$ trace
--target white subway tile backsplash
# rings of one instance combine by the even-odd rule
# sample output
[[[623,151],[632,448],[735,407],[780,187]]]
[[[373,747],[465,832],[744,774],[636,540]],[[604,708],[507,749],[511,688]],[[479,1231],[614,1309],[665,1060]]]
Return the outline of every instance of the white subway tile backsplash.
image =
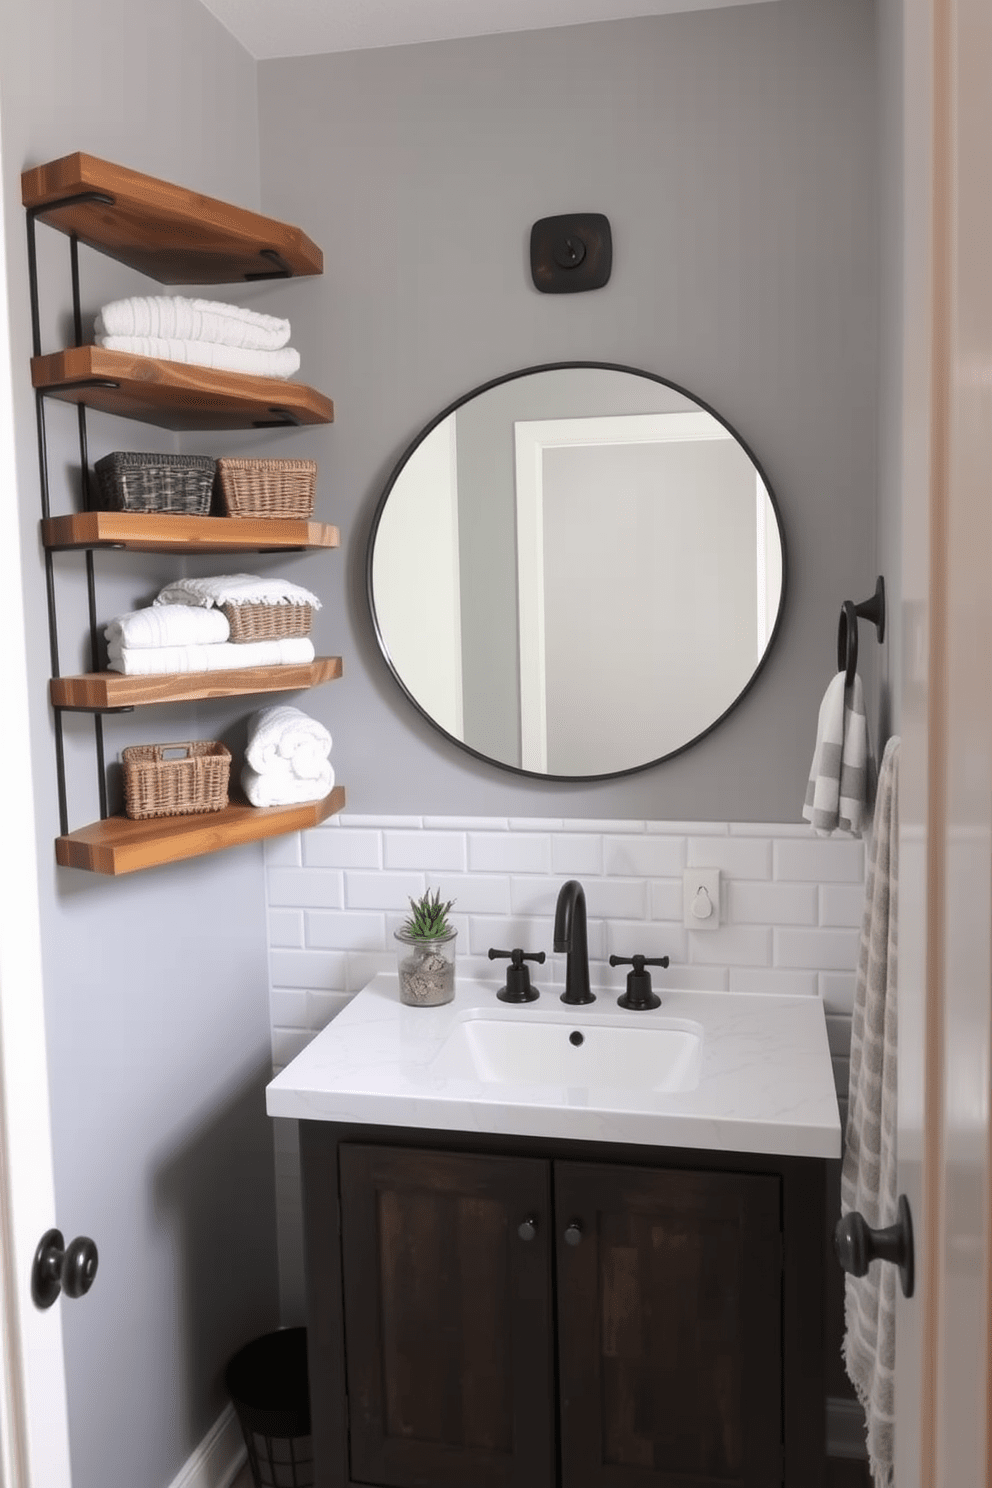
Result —
[[[582,874],[601,876],[603,872],[604,854],[602,834],[556,833],[551,839],[551,872],[565,878]]]
[[[448,871],[463,871],[467,868],[465,834],[461,832],[424,831],[386,831],[383,835],[383,866],[387,869],[416,869],[426,872],[441,870]]]
[[[351,994],[347,992],[321,992],[310,990],[307,994],[307,1026],[311,1031],[316,1032],[323,1028],[350,1000]]]
[[[838,884],[822,884],[819,888],[819,914],[820,924],[826,927],[860,927],[865,900],[863,885],[859,883],[854,885]]]
[[[423,821],[424,828],[430,830],[434,829],[467,831],[476,830],[489,832],[508,831],[510,825],[507,819],[484,817],[425,817]],[[533,823],[528,828],[534,830]]]
[[[802,929],[782,928],[774,930],[774,965],[784,967],[814,967],[824,970],[848,970],[857,966],[859,935],[857,931],[844,929]]]
[[[501,984],[505,968],[487,959],[488,948],[545,950],[548,960],[531,970],[535,987],[560,990],[566,958],[552,953],[553,916],[560,886],[567,877],[579,877],[586,892],[590,962],[594,984],[619,996],[627,973],[607,966],[608,955],[670,956],[671,967],[657,972],[657,989],[676,988],[821,997],[830,1019],[832,1048],[842,1041],[853,1003],[863,885],[863,842],[812,837],[806,823],[683,822],[529,818],[364,816],[345,813],[318,829],[266,845],[273,1054],[279,1064],[292,1057],[293,1039],[320,1029],[377,972],[395,970],[394,931],[408,914],[408,901],[429,886],[455,902],[452,918],[459,932],[458,963],[462,971]],[[682,871],[685,866],[718,867],[722,875],[722,925],[716,932],[689,932],[682,925]]]
[[[686,839],[678,835],[667,837],[656,835],[635,836],[628,834],[608,834],[604,840],[604,872],[608,875],[638,875],[648,878],[678,877],[686,863]]]
[[[743,966],[768,966],[773,932],[768,926],[722,925],[713,932],[688,932],[690,964],[699,965],[720,965],[729,968]]]
[[[345,903],[348,909],[371,909],[394,910],[409,914],[409,900],[423,895],[426,886],[423,872],[391,873],[383,871],[372,873],[361,870],[347,870],[344,875]]]
[[[340,870],[295,867],[270,867],[267,873],[269,905],[274,906],[297,906],[301,908],[341,908],[344,902],[343,875]]]
[[[675,879],[658,879],[651,882],[649,888],[648,917],[656,921],[672,921],[681,926],[683,917],[683,883],[681,878]]]
[[[731,968],[729,975],[729,990],[746,994],[800,996],[816,996],[818,992],[818,980],[816,971],[786,970],[776,969],[765,966],[760,968]]]
[[[373,816],[357,814],[346,811],[328,819],[320,830],[350,830],[356,828],[370,828],[377,832],[391,828],[414,830],[424,826],[424,819],[419,816],[403,815]]]
[[[711,837],[688,837],[686,866],[718,868],[729,877],[743,879],[770,879],[772,864],[772,843],[768,840],[757,838],[727,838],[722,840]]]
[[[771,925],[786,924],[815,926],[818,922],[818,893],[816,885],[773,882],[731,881],[725,885],[725,914],[730,923]]]
[[[507,832],[502,834],[484,833],[468,833],[468,867],[471,872],[520,872],[549,873],[551,869],[551,843],[549,834]]]
[[[624,957],[640,954],[651,957],[670,956],[673,963],[687,961],[687,935],[681,926],[657,921],[610,919],[605,925],[604,961],[611,955]]]
[[[774,878],[820,883],[825,882],[855,883],[862,881],[864,865],[864,846],[861,840],[808,839],[804,840],[776,840],[774,844]]]
[[[308,1015],[308,994],[305,989],[273,987],[270,992],[270,1018],[272,1026],[305,1029],[312,1027]]]
[[[339,828],[335,831],[316,830],[306,833],[303,840],[303,863],[308,869],[319,868],[360,868],[375,869],[381,867],[381,835],[379,831]]]
[[[385,948],[385,919],[382,913],[351,913],[344,911],[313,911],[307,911],[307,945],[318,948],[348,950],[352,949],[381,950]]]
[[[453,900],[455,916],[478,913],[506,914],[511,908],[509,877],[503,875],[489,874],[470,874],[456,875],[448,873],[437,876],[432,882],[432,887],[438,887],[443,900]]]
[[[304,918],[301,910],[279,909],[272,908],[268,916],[268,931],[270,948],[302,948],[304,944]]]
[[[269,962],[271,985],[323,989],[338,988],[344,986],[345,970],[345,959],[343,954],[329,951],[309,950],[279,949],[270,951]]]
[[[264,859],[267,871],[275,867],[296,867],[302,863],[302,841],[300,832],[283,836],[264,840]]]

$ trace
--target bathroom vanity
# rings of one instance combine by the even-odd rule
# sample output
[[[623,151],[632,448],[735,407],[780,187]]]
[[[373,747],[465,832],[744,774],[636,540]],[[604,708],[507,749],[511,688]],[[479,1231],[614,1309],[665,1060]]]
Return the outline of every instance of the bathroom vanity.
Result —
[[[552,990],[523,1008],[497,1003],[498,982],[460,981],[454,1003],[433,1010],[400,1006],[395,976],[379,976],[269,1085],[269,1114],[300,1118],[308,1285],[308,1331],[314,1446],[319,1487],[438,1488],[686,1488],[690,1485],[815,1488],[824,1471],[822,1298],[825,1160],[840,1153],[840,1128],[822,1008],[817,999],[668,992],[657,1011],[619,1011],[614,988],[585,1008],[564,1007]]]

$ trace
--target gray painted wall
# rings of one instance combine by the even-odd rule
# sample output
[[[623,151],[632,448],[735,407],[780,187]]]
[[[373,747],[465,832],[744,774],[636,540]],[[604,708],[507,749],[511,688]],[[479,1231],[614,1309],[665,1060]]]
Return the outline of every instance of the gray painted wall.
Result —
[[[80,149],[251,207],[258,207],[256,65],[195,0],[36,0],[5,9],[0,75],[19,483],[32,671],[37,680],[32,721],[58,1224],[68,1235],[90,1234],[100,1249],[100,1273],[89,1296],[63,1307],[74,1488],[129,1484],[158,1488],[171,1481],[224,1405],[222,1365],[242,1342],[277,1323],[272,1139],[262,1091],[270,1059],[261,849],[257,846],[115,882],[55,867],[52,842],[58,830],[53,742],[45,689],[49,670],[43,566],[37,538],[39,503],[25,241],[19,181],[22,168]],[[163,709],[108,722],[108,759],[129,742],[236,733],[235,715]],[[148,598],[169,568],[162,559],[103,555],[97,562],[101,620]],[[65,344],[69,287],[67,240],[39,227],[44,302],[44,350]],[[68,730],[70,825],[81,825],[97,816],[91,721],[80,717]],[[54,510],[71,510],[79,473],[74,412],[49,404]],[[64,670],[85,669],[82,560],[58,561]],[[103,300],[150,284],[86,250],[81,253],[84,308],[91,315]],[[114,448],[168,448],[171,437],[128,422],[94,416],[89,422],[92,459]]]
[[[322,592],[321,643],[344,655],[346,677],[307,704],[333,729],[336,770],[353,810],[631,818],[797,820],[823,691],[833,669],[840,601],[869,594],[874,586],[877,290],[875,40],[871,0],[786,0],[776,4],[375,51],[266,62],[259,67],[263,209],[302,222],[325,248],[327,272],[318,285],[286,285],[286,301],[296,308],[305,376],[336,398],[338,423],[303,439],[321,463],[320,512],[343,528],[344,554],[300,560],[301,580]],[[684,756],[621,781],[579,785],[529,781],[476,761],[435,734],[393,684],[374,641],[364,596],[364,545],[378,494],[406,444],[442,407],[492,376],[538,362],[587,358],[627,363],[671,378],[717,409],[755,450],[781,503],[789,552],[789,589],[781,639],[751,695],[722,728]],[[541,296],[530,283],[526,252],[531,224],[540,216],[568,210],[603,210],[614,225],[614,275],[607,288],[587,295]],[[605,678],[589,678],[591,707],[609,708]],[[875,659],[865,637],[864,670],[870,676]]]

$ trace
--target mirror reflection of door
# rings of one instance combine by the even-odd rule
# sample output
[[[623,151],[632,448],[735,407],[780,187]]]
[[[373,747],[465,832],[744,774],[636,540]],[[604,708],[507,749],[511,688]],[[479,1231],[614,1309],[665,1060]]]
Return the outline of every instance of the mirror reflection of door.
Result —
[[[397,680],[417,708],[445,734],[480,757],[524,773],[559,779],[595,779],[640,769],[680,751],[714,727],[747,691],[763,664],[781,616],[785,563],[779,514],[762,473],[742,441],[722,419],[672,383],[630,369],[583,363],[524,370],[472,391],[434,419],[408,449],[386,487],[373,524],[367,567],[369,601],[380,645]]]
[[[632,762],[671,753],[708,728],[748,683],[767,646],[781,588],[781,547],[765,485],[727,428],[706,412],[521,422],[515,426],[522,765],[530,771],[570,776],[629,768]],[[610,677],[610,709],[590,710],[589,678]]]

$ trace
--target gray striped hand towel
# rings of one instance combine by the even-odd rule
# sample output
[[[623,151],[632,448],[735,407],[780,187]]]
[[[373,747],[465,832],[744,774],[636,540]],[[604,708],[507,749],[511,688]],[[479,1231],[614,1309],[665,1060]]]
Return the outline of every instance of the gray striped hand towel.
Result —
[[[856,674],[850,687],[845,686],[845,672],[838,672],[828,686],[819,711],[816,745],[802,814],[820,836],[830,836],[836,831],[860,837],[867,826],[874,793],[874,768],[869,745],[863,688],[860,677]]]
[[[882,760],[868,864],[853,1017],[850,1065],[850,1098],[841,1181],[841,1209],[844,1214],[857,1210],[874,1229],[895,1222],[897,1205],[897,971],[898,789],[899,738],[888,742]],[[866,1414],[868,1454],[876,1488],[891,1488],[893,1480],[896,1266],[874,1261],[863,1278],[845,1277],[845,1332],[843,1351],[845,1366]]]

